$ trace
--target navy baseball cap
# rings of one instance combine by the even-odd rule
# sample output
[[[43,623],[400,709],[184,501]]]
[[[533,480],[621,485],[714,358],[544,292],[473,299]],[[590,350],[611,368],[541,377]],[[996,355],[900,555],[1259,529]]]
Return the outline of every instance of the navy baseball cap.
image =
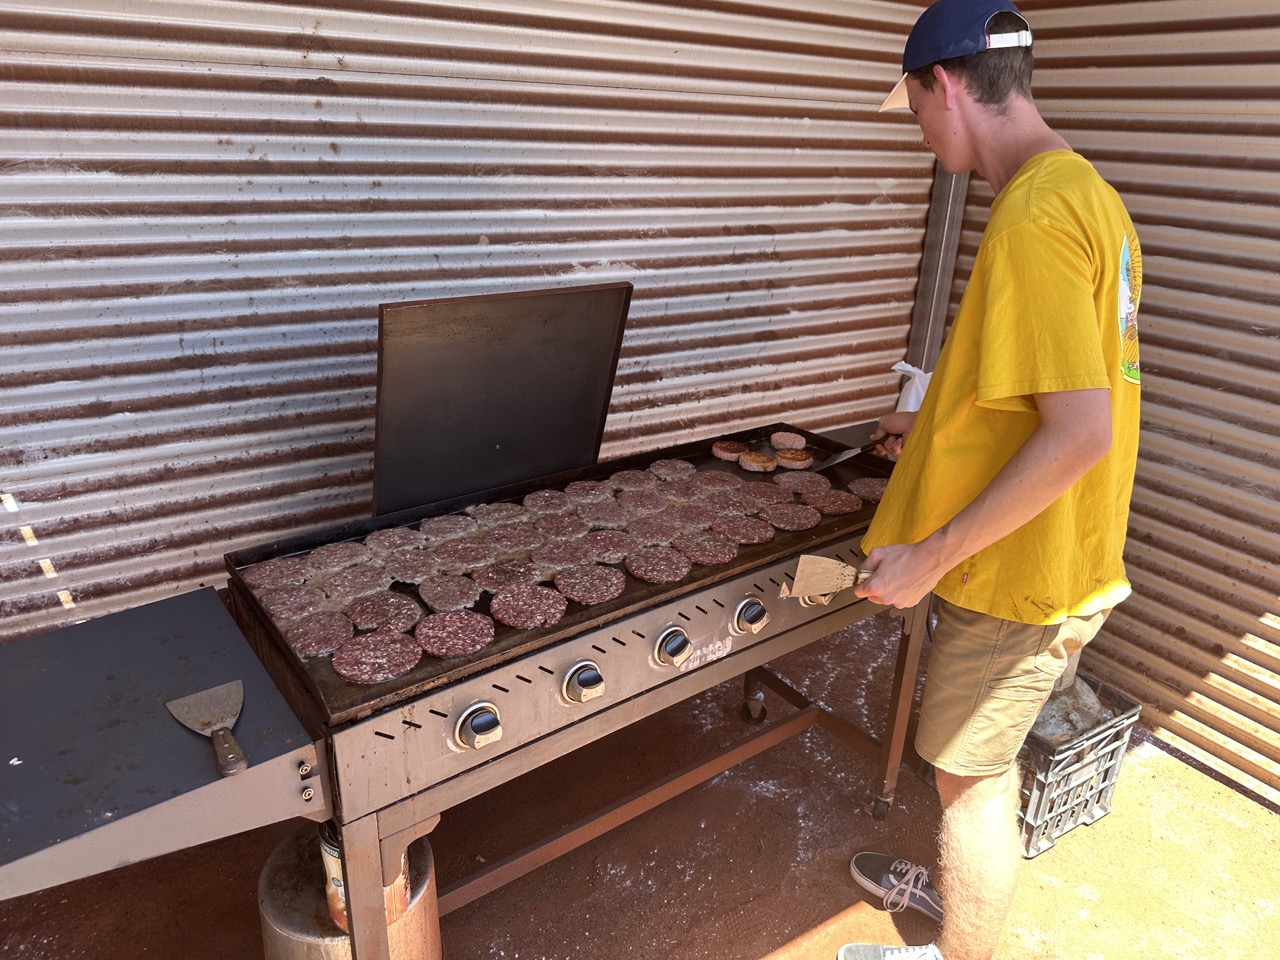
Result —
[[[909,108],[905,82],[908,72],[942,61],[992,49],[1032,46],[1031,29],[1015,5],[1007,0],[937,0],[920,15],[906,41],[902,63],[903,75],[879,109],[881,111]],[[1002,12],[1010,12],[1023,19],[1024,29],[991,35],[987,26],[993,16]]]

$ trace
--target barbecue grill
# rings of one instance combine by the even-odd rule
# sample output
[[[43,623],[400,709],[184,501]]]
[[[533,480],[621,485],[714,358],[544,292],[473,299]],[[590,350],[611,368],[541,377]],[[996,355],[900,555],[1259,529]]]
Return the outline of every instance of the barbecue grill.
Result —
[[[360,543],[379,531],[403,529],[486,505],[519,504],[530,494],[647,470],[657,461],[681,460],[700,475],[717,474],[727,485],[770,479],[713,456],[712,441],[728,439],[764,450],[775,431],[798,433],[818,459],[845,449],[842,443],[780,423],[597,464],[603,411],[557,422],[580,424],[561,445],[560,470],[528,477],[501,458],[486,457],[484,476],[504,481],[478,490],[459,467],[441,473],[422,460],[421,486],[380,469],[380,503],[422,502],[371,518],[227,554],[227,605],[268,683],[255,686],[256,702],[283,699],[288,720],[272,720],[288,737],[265,754],[248,730],[249,770],[235,777],[176,787],[199,799],[181,808],[198,814],[229,805],[257,825],[271,820],[252,808],[269,788],[276,820],[292,816],[335,820],[342,844],[352,945],[357,960],[389,958],[383,891],[396,877],[409,844],[426,837],[449,808],[728,679],[744,677],[743,719],[761,724],[740,742],[523,852],[437,893],[431,884],[425,909],[443,915],[768,747],[817,724],[876,761],[878,778],[870,809],[882,818],[893,801],[923,634],[920,608],[905,615],[888,722],[879,737],[852,727],[813,704],[766,669],[768,662],[884,609],[845,592],[827,596],[782,599],[801,553],[858,564],[857,544],[874,511],[870,503],[851,514],[825,515],[810,529],[778,532],[768,543],[744,545],[728,563],[697,564],[680,580],[655,585],[627,574],[621,595],[590,605],[570,602],[557,623],[527,630],[497,625],[493,641],[472,655],[443,659],[427,656],[402,676],[376,683],[350,683],[335,672],[329,657],[299,657],[249,579],[254,567],[335,544]],[[614,367],[630,286],[608,285],[535,295],[514,312],[507,297],[495,314],[517,324],[530,310],[582,333],[571,359],[590,396],[607,400]],[[408,313],[384,307],[380,357],[401,356],[407,342],[431,352],[431,329],[448,329],[454,366],[468,356],[497,384],[493,321],[477,327],[455,321],[476,316],[477,298],[414,304]],[[0,896],[23,892],[134,860],[97,832],[96,857],[79,873],[52,836],[34,839],[0,867]],[[421,397],[399,400],[395,417],[381,409],[383,392],[396,395],[383,370],[380,374],[379,457],[418,427],[404,412],[422,403]],[[837,489],[856,477],[887,477],[890,461],[863,453],[822,471]],[[138,803],[123,813],[133,824],[123,835],[135,844],[153,822],[174,823],[173,804]],[[142,856],[247,828],[235,821],[191,839],[181,830]],[[765,724],[763,688],[771,688],[798,709],[784,719]],[[487,421],[476,449],[500,448],[509,438]],[[528,339],[497,336],[513,350],[507,362],[521,363]],[[433,425],[432,448],[458,449]],[[36,886],[14,878],[18,868],[37,872]],[[570,407],[583,401],[571,388],[561,400]],[[391,590],[412,594],[412,584],[392,583]],[[427,945],[425,956],[439,957],[439,942]],[[556,418],[556,409],[542,408],[538,416]],[[576,305],[561,310],[566,293]],[[243,663],[234,672],[255,673]]]
[[[343,834],[353,935],[359,957],[386,955],[382,892],[408,843],[431,831],[443,811],[537,766],[729,678],[745,675],[744,716],[757,718],[765,684],[801,708],[793,718],[700,765],[681,785],[684,789],[817,722],[878,761],[880,782],[872,807],[881,816],[892,801],[910,696],[900,679],[914,675],[920,647],[908,618],[901,647],[890,727],[880,741],[843,725],[760,668],[769,661],[883,609],[844,592],[829,597],[780,599],[800,554],[818,554],[856,565],[860,557],[856,545],[873,512],[870,504],[853,514],[824,517],[814,529],[779,533],[768,543],[744,547],[732,563],[694,567],[679,583],[648,584],[629,576],[622,595],[591,607],[574,604],[557,624],[528,631],[499,626],[493,643],[474,656],[444,660],[428,658],[402,678],[365,686],[342,681],[324,658],[302,659],[295,654],[242,575],[256,564],[306,553],[328,543],[361,540],[378,530],[406,527],[482,504],[518,503],[530,493],[649,467],[656,460],[676,459],[749,482],[756,477],[712,456],[710,439],[494,489],[228,555],[231,610],[273,679],[312,736],[326,744],[333,783],[332,807]],[[440,908],[444,913],[615,825],[619,813],[611,811],[600,822],[488,872],[441,893]],[[835,453],[841,445],[783,424],[733,434],[728,438],[759,448],[777,430],[797,432],[820,454]],[[888,461],[863,454],[826,471],[836,484],[887,473]],[[649,808],[638,798],[626,816]]]

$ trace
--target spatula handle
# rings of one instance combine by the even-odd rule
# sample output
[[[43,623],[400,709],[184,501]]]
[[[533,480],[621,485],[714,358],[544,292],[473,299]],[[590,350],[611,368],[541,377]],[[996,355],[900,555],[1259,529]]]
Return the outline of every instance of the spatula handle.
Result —
[[[241,772],[247,768],[248,764],[239,744],[228,727],[220,727],[214,729],[210,734],[219,770],[222,776],[230,776]]]

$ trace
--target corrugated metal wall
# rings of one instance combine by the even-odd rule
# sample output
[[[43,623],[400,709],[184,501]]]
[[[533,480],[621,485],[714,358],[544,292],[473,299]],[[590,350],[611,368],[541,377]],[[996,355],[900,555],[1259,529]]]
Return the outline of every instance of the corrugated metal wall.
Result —
[[[0,640],[219,581],[223,552],[369,513],[377,303],[624,279],[636,287],[605,439],[607,457],[784,418],[815,430],[863,421],[892,406],[907,335],[932,169],[914,131],[875,114],[916,9],[907,2],[622,2],[359,0],[265,3],[247,0],[64,0],[0,8],[0,456]]]
[[[1087,650],[1082,667],[1146,704],[1143,717],[1193,757],[1274,802],[1280,802],[1280,430],[1280,290],[1275,273],[1280,254],[1280,74],[1275,52],[1280,38],[1280,12],[1271,0],[1214,2],[1067,3],[1062,0],[1026,0],[1022,5],[1036,34],[1036,97],[1046,118],[1122,193],[1140,233],[1144,257],[1144,285],[1140,315],[1143,427],[1127,558],[1135,593],[1110,619],[1102,636]],[[952,311],[973,260],[991,194],[976,176],[971,184]]]

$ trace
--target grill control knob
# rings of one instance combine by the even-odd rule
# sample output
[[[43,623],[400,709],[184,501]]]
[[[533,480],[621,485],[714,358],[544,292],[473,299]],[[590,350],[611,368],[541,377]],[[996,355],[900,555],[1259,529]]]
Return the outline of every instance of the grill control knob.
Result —
[[[811,607],[819,605],[829,605],[836,594],[834,592],[825,594],[807,596],[799,598],[801,607]]]
[[[733,625],[735,632],[758,634],[770,621],[770,617],[762,601],[755,597],[748,597],[739,605],[735,614]]]
[[[572,702],[583,703],[601,696],[605,693],[605,682],[597,664],[589,660],[573,666],[566,675],[562,689],[565,699]]]
[[[686,633],[678,627],[670,627],[659,636],[655,649],[655,658],[659,664],[678,667],[689,658],[693,651],[693,646]]]
[[[455,739],[462,746],[472,749],[479,749],[502,738],[502,729],[498,709],[494,704],[485,702],[473,705],[459,719],[455,732]]]

